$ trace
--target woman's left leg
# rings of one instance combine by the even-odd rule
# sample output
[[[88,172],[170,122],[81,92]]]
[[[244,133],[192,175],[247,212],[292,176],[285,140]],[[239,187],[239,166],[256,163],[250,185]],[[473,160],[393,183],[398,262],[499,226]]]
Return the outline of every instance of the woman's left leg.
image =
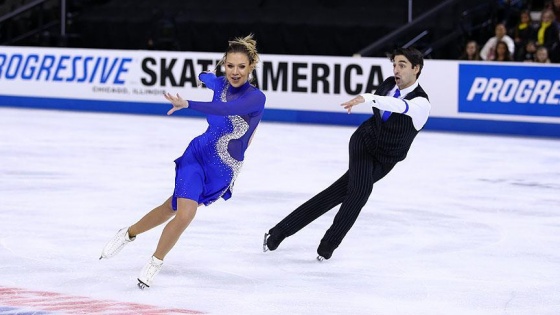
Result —
[[[174,216],[175,212],[172,207],[171,202],[171,196],[164,202],[158,206],[153,209],[145,215],[137,222],[129,227],[128,230],[129,236],[132,238],[151,229],[164,223]]]

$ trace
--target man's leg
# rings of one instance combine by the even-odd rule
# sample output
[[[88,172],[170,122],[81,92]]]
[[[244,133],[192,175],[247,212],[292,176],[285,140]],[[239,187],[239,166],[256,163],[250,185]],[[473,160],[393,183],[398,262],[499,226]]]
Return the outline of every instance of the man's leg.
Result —
[[[348,187],[348,192],[342,202],[340,209],[335,217],[331,226],[326,232],[317,250],[318,255],[328,260],[332,255],[333,251],[337,248],[344,238],[355,222],[361,210],[371,195],[374,183],[384,177],[392,168],[392,166],[384,166],[375,160],[366,149],[364,142],[358,137],[353,136],[350,142],[351,148]]]
[[[300,206],[281,221],[269,231],[269,235],[266,241],[267,250],[275,250],[278,246],[285,238],[294,234],[326,212],[342,202],[344,198],[348,184],[348,171],[330,186]]]

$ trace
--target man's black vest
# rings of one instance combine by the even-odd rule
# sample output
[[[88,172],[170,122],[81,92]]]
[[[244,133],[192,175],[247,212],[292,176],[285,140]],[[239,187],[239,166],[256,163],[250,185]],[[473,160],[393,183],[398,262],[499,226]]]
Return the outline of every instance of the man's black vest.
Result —
[[[418,132],[414,127],[411,117],[404,114],[396,113],[392,113],[388,120],[384,122],[381,119],[380,109],[373,107],[374,115],[360,125],[356,131],[362,135],[362,139],[365,141],[368,152],[380,162],[393,164],[398,162],[404,160],[414,139]],[[374,94],[384,96],[396,85],[394,77],[388,77],[379,87]],[[419,84],[415,89],[405,96],[404,99],[409,100],[418,97],[424,97],[428,100],[428,96]]]

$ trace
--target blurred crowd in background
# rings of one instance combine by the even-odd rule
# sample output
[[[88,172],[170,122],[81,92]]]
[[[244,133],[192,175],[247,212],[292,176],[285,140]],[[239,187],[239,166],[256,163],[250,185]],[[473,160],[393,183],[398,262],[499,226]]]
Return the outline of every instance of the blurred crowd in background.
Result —
[[[479,42],[475,39],[470,39],[465,43],[463,54],[458,58],[462,60],[475,60],[498,61],[504,62],[511,61],[545,63],[560,63],[560,0],[552,0],[545,2],[540,10],[532,10],[526,1],[512,0],[510,1],[500,1],[500,10],[497,11],[494,28],[494,35],[483,42]]]
[[[223,50],[223,43],[231,38],[254,33],[261,53],[270,54],[383,57],[394,48],[411,45],[422,51],[426,59],[447,59],[552,63],[560,63],[560,0],[395,0],[389,6],[384,0],[348,0],[343,2],[331,0],[245,0],[241,2],[221,0],[68,0],[0,0],[0,45],[65,47],[111,49],[134,49],[215,52]]]

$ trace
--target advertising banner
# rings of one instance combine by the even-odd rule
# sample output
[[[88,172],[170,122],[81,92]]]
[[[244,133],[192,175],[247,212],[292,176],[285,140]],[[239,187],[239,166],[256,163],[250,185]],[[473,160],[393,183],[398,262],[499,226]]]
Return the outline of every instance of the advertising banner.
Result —
[[[460,65],[459,90],[459,113],[478,113],[551,117],[560,118],[560,68],[536,66],[529,67],[523,66],[491,65],[480,66],[476,65]]]
[[[1,46],[0,51],[0,106],[43,108],[151,114],[164,114],[170,105],[163,97],[164,92],[177,93],[186,99],[203,101],[211,99],[212,92],[197,81],[198,73],[210,70],[223,75],[223,69],[218,65],[223,53],[132,50],[108,50]],[[432,109],[426,129],[554,136],[560,136],[560,66],[518,63],[466,62],[427,59],[418,81],[429,95]],[[340,104],[360,93],[374,92],[384,79],[393,75],[393,66],[389,58],[369,58],[314,56],[271,55],[261,54],[261,61],[253,74],[253,81],[267,96],[264,119],[284,122],[357,125],[371,116],[371,106],[357,106],[349,116]],[[181,115],[201,115],[189,110],[181,111]]]

